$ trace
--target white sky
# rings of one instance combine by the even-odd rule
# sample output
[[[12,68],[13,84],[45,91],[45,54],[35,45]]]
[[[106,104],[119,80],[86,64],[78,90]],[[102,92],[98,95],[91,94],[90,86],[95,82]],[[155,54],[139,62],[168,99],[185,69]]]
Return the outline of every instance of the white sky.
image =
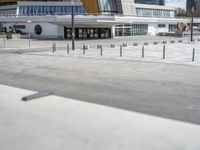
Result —
[[[166,0],[166,6],[169,6],[177,8],[178,7],[185,8],[186,6],[186,0]]]

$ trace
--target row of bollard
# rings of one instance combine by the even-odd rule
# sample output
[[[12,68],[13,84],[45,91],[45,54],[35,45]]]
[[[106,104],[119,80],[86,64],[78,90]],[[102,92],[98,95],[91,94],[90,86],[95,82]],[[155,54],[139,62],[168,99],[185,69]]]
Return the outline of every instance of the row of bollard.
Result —
[[[166,45],[163,45],[163,54],[162,58],[165,59],[166,59]],[[97,49],[100,49],[100,55],[103,56],[103,46],[101,45],[97,45]],[[126,47],[126,45],[120,45],[120,55],[118,56],[122,57],[123,55],[123,47]],[[86,51],[86,49],[89,49],[89,46],[86,46],[84,43],[83,46],[83,55],[85,55]],[[195,48],[193,48],[192,58],[192,62],[196,61],[195,60]],[[145,47],[143,44],[142,49],[142,58],[146,57],[145,56]],[[52,50],[54,54],[56,51],[56,43],[53,43],[52,46]],[[67,44],[67,54],[69,54],[70,48],[69,49],[69,44]]]

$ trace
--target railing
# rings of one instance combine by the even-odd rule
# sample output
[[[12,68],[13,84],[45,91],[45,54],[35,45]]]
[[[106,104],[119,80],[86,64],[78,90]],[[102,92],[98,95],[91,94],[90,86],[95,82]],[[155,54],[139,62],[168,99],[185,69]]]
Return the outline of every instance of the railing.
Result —
[[[70,12],[69,14],[62,14],[56,13],[54,14],[30,14],[24,15],[8,14],[0,14],[0,18],[18,18],[33,17],[42,17],[57,16],[71,16]],[[112,13],[114,14],[107,14],[101,13],[103,14],[95,13],[97,14],[93,13],[92,14],[84,13],[77,13],[79,14],[75,14],[75,16],[106,16],[121,17],[130,17],[145,18],[156,18],[160,19],[163,17],[154,16],[150,17],[144,16],[130,15],[116,14]],[[170,17],[168,18],[162,18],[165,19],[186,19],[188,20],[192,18],[186,17]],[[194,18],[194,20],[196,20],[200,21],[200,17],[198,18]]]

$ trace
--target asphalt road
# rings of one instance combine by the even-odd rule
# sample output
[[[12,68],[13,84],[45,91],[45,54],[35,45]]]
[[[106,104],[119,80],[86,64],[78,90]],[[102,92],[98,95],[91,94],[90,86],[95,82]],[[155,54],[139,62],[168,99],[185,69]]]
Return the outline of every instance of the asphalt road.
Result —
[[[124,109],[162,117],[177,120],[200,124],[200,82],[199,78],[200,72],[200,68],[193,66],[158,63],[129,61],[81,58],[41,56],[15,53],[0,53],[0,84],[4,84],[36,91],[52,91],[57,95],[81,100]]]

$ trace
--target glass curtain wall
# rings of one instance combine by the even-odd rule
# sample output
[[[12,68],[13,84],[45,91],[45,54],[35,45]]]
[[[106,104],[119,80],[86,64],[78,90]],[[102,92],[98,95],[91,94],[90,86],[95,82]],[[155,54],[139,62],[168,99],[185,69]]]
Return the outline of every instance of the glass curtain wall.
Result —
[[[137,8],[136,10],[137,16],[153,17],[155,17],[169,18],[170,16],[170,11],[166,10],[162,10],[152,9],[145,9]]]
[[[19,13],[19,15],[64,15],[71,14],[72,10],[71,11],[71,6],[20,6],[18,7]],[[81,6],[75,6],[75,11],[74,9],[75,14],[84,14],[86,13],[83,7]]]
[[[108,14],[117,13],[116,1],[114,0],[98,0],[98,4],[100,13],[103,14]]]
[[[148,31],[148,24],[126,24],[122,25],[116,25],[115,28],[115,35],[116,37],[131,36],[146,35],[147,35]]]
[[[169,32],[174,32],[178,31],[177,26],[177,24],[169,24]]]

